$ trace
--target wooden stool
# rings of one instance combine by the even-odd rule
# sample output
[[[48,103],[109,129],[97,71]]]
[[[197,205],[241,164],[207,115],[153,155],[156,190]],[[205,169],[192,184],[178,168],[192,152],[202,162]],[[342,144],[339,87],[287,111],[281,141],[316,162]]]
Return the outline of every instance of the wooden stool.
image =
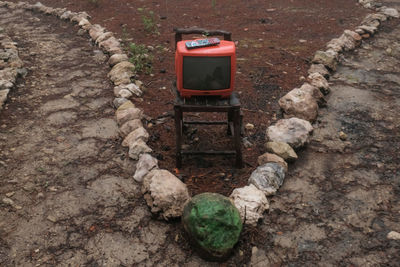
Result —
[[[182,155],[236,155],[236,161],[235,166],[242,169],[243,165],[241,147],[241,124],[240,101],[236,94],[234,92],[228,99],[222,99],[218,97],[204,96],[199,97],[195,96],[186,99],[180,97],[175,86],[174,90],[175,90],[176,99],[174,104],[176,135],[176,167],[181,169],[182,163]],[[208,125],[213,125],[224,124],[228,126],[227,132],[232,135],[234,142],[235,150],[231,151],[216,151],[212,150],[206,151],[196,151],[182,150],[183,128],[184,125],[191,125],[189,124]],[[228,121],[183,121],[183,112],[227,112]]]

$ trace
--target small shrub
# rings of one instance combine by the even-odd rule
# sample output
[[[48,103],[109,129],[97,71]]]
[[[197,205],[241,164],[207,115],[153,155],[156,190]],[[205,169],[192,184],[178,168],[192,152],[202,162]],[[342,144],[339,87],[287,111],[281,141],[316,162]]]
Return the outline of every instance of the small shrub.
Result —
[[[128,46],[128,50],[129,60],[131,63],[135,65],[135,69],[138,73],[142,72],[146,74],[150,74],[152,71],[152,67],[153,57],[150,53],[150,52],[145,45],[130,43]]]
[[[139,14],[140,12],[142,22],[144,29],[147,33],[155,34],[159,35],[158,27],[156,21],[156,19],[153,11],[150,10],[150,11],[145,8],[138,8]]]

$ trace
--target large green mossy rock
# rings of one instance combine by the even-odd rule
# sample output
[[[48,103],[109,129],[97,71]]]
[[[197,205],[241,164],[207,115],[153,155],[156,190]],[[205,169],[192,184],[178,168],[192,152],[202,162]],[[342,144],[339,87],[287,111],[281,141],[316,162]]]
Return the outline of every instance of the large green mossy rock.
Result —
[[[200,249],[199,254],[208,260],[223,260],[229,255],[239,238],[242,228],[242,223],[239,212],[230,199],[219,194],[213,193],[204,193],[195,196],[189,201],[185,205],[182,218],[183,225],[194,245]]]

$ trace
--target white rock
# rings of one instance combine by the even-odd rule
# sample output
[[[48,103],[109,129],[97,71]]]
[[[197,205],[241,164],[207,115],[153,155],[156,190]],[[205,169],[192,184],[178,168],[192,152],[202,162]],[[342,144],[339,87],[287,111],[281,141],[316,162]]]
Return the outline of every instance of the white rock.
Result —
[[[74,16],[77,14],[70,11],[66,11],[59,17],[64,20],[69,20]]]
[[[400,240],[400,233],[393,231],[392,231],[388,233],[387,236],[388,239],[396,240]]]
[[[319,88],[306,82],[300,87],[300,91],[301,90],[311,95],[317,102],[319,106],[322,106],[326,104],[326,101],[323,94]],[[317,73],[316,75],[318,75]]]
[[[274,142],[283,142],[288,144],[294,149],[302,147],[303,145],[307,143],[310,135],[313,130],[312,125],[308,121],[297,118],[292,118],[288,119],[282,119],[278,121],[275,125],[271,126],[267,129],[266,135],[268,140]]]
[[[83,29],[85,30],[89,30],[91,28],[92,24],[86,19],[82,18],[78,25]]]
[[[98,24],[94,24],[94,26],[93,24],[89,30],[89,34],[92,39],[92,40],[96,40],[100,35],[104,33],[105,29],[99,25]]]
[[[267,163],[263,165],[258,167],[251,175],[249,179],[249,183],[252,184],[260,190],[263,191],[266,196],[274,195],[283,183],[285,177],[285,173],[284,169],[280,164],[276,163]]]
[[[131,63],[127,61],[123,61],[115,65],[112,69],[108,74],[108,76],[113,82],[116,86],[123,84],[129,84],[131,80],[130,80],[133,75],[134,77],[134,72],[135,66]]]
[[[125,54],[116,54],[112,55],[109,59],[108,64],[111,66],[113,66],[123,61],[128,61],[128,56]]]
[[[151,208],[151,212],[158,214],[166,220],[179,217],[182,215],[184,204],[189,198],[187,186],[171,173],[165,170],[153,170],[144,177],[142,189],[143,194],[148,206]]]
[[[142,127],[139,127],[130,133],[126,136],[122,143],[122,146],[127,147],[128,147],[135,142],[140,139],[144,141],[145,142],[147,142],[149,135],[147,131]]]
[[[114,95],[119,98],[124,98],[128,99],[132,97],[133,95],[134,94],[130,91],[126,89],[115,88],[113,88],[117,90],[114,90]]]
[[[141,120],[137,119],[132,120],[128,121],[127,122],[123,124],[120,128],[120,133],[122,136],[123,137],[127,135],[133,131],[140,127],[143,127]]]
[[[310,67],[309,71],[308,69],[308,74],[317,73],[318,73],[325,77],[325,78],[329,78],[330,74],[329,72],[323,64],[312,64]]]
[[[125,89],[129,91],[134,95],[138,97],[142,96],[143,92],[142,91],[136,84],[132,83],[128,84],[122,84],[114,88],[114,92],[117,92],[115,91]]]
[[[380,10],[381,13],[387,16],[393,17],[395,18],[399,18],[400,16],[398,10],[397,10],[393,8],[382,7]]]
[[[250,123],[248,123],[245,125],[245,129],[248,130],[253,130],[254,129],[254,125]]]
[[[356,29],[360,29],[363,30],[368,33],[373,34],[377,31],[377,27],[369,26],[366,25],[362,25],[360,26]]]
[[[144,176],[148,174],[152,169],[157,168],[158,168],[158,163],[157,159],[146,153],[141,155],[137,164],[135,173],[133,177],[137,182],[141,183],[143,180]]]
[[[104,49],[106,51],[111,54],[119,54],[123,53],[120,43],[115,37],[111,37],[99,43],[99,47]]]
[[[241,218],[244,223],[249,225],[256,226],[259,219],[263,217],[263,213],[269,208],[269,204],[267,199],[265,195],[261,190],[257,189],[254,185],[251,184],[242,188],[238,188],[233,191],[230,197],[233,201],[235,206],[238,208]]]
[[[141,154],[148,153],[152,152],[152,149],[148,147],[146,143],[143,140],[139,139],[130,145],[129,150],[129,157],[133,159],[134,160],[138,160]]]
[[[105,32],[101,34],[95,41],[96,44],[100,44],[99,43],[104,41],[105,40],[106,40],[111,37],[113,37],[113,33],[111,32]]]
[[[313,86],[317,88],[325,95],[329,94],[330,90],[330,87],[328,82],[325,78],[324,76],[323,76],[319,73],[313,73],[309,75],[307,79],[309,83]]]
[[[142,118],[143,112],[141,109],[137,108],[127,108],[129,109],[122,110],[118,110],[116,113],[116,115],[117,121],[119,125],[123,125],[126,122],[131,120],[138,119],[140,120]]]
[[[328,50],[326,51],[317,51],[313,59],[313,63],[322,64],[331,70],[335,71],[336,69],[338,53],[332,50]]]
[[[318,106],[317,102],[312,95],[305,91],[299,88],[295,88],[289,92],[278,101],[279,105],[284,112],[285,117],[298,117],[306,120],[313,121],[317,118],[318,112]]]

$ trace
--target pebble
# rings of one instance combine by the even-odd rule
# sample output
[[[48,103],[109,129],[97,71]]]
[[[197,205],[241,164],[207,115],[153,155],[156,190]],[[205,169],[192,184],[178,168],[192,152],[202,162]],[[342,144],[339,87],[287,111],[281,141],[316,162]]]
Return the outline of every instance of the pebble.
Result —
[[[48,215],[47,217],[47,221],[48,220],[54,223],[58,221],[57,220],[56,217],[52,215]]]
[[[396,240],[400,240],[400,233],[396,232],[397,231],[392,231],[388,233],[387,236],[388,239]]]
[[[248,123],[245,125],[245,129],[248,130],[253,130],[255,128],[254,124]]]
[[[347,134],[342,131],[340,131],[339,136],[339,138],[343,141],[347,140]]]
[[[13,196],[15,193],[14,191],[4,194],[7,195],[5,196],[9,198]]]

